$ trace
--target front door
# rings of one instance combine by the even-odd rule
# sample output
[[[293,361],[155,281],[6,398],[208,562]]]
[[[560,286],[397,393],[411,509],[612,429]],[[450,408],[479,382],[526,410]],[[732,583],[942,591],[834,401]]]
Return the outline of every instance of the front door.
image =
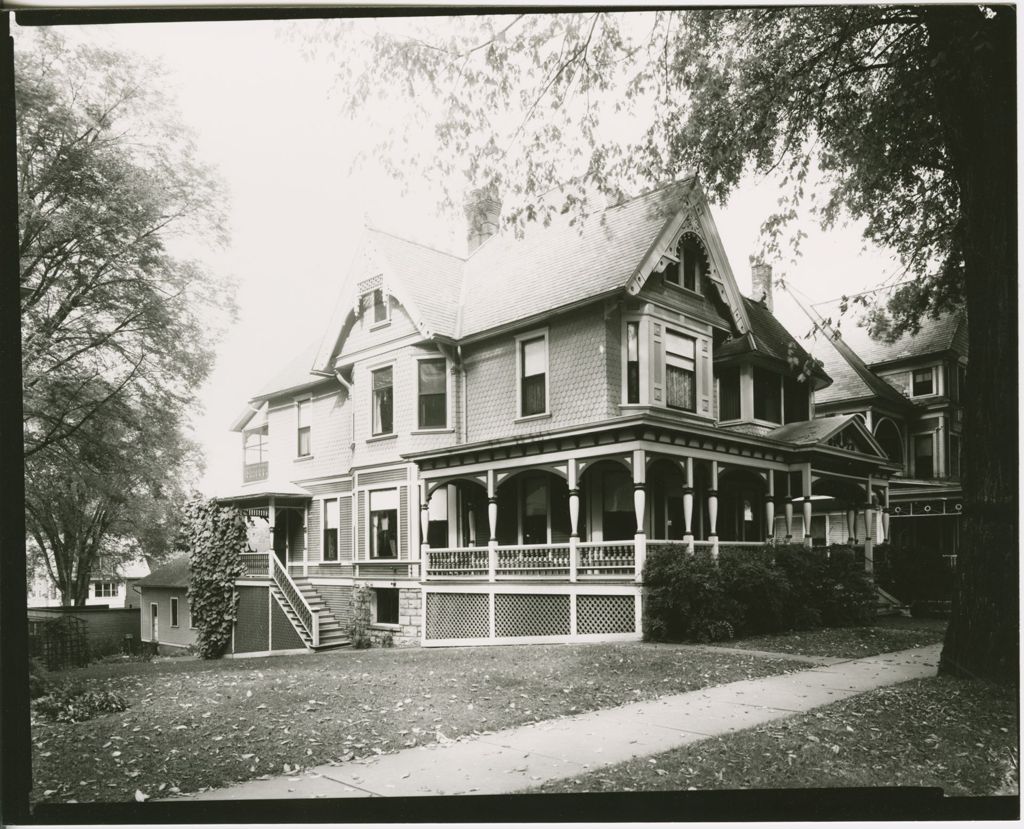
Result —
[[[151,641],[155,643],[159,641],[158,605],[158,603],[151,603]]]
[[[274,552],[281,563],[287,566],[287,552],[290,521],[290,510],[278,510],[276,517],[276,521],[273,531],[273,535],[272,544]]]

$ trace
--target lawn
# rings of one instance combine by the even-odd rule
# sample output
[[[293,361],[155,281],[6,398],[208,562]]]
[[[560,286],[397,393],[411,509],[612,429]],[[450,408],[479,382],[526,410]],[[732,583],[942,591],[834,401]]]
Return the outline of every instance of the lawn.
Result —
[[[759,636],[714,643],[719,646],[741,649],[769,651],[807,656],[830,656],[844,658],[857,658],[917,647],[942,641],[948,620],[916,619],[897,616],[880,618],[869,627],[827,628],[776,635]]]
[[[646,648],[635,643],[361,651],[343,650],[317,655],[206,662],[178,660],[150,663],[98,664],[59,675],[60,680],[93,689],[114,689],[129,697],[129,710],[74,724],[54,724],[32,717],[34,797],[35,802],[125,801],[135,797],[136,789],[149,798],[194,791],[333,761],[343,761],[477,733],[805,667],[790,661],[672,647]]]
[[[808,712],[744,731],[702,741],[649,758],[639,758],[576,778],[552,782],[530,791],[537,792],[582,792],[904,786],[938,786],[948,795],[1018,794],[1017,698],[1014,693],[979,682],[936,677],[889,686]]]

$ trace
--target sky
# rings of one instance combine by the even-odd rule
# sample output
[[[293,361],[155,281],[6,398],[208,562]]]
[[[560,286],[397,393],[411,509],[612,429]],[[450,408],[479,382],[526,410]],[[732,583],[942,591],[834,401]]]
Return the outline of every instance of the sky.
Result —
[[[206,470],[199,487],[208,496],[236,489],[240,479],[240,439],[229,426],[269,377],[323,333],[366,223],[462,254],[464,225],[438,216],[432,196],[415,190],[405,193],[371,162],[351,169],[356,149],[374,140],[370,119],[347,119],[334,86],[336,70],[328,61],[304,58],[301,37],[284,35],[285,25],[271,21],[244,22],[111,25],[68,30],[70,36],[159,60],[165,71],[166,91],[175,98],[183,120],[195,134],[200,156],[217,170],[227,193],[231,245],[221,252],[197,251],[211,266],[229,271],[237,282],[238,317],[218,346],[215,366],[199,397],[203,411],[193,419],[194,434],[206,454]],[[897,270],[894,258],[864,245],[858,225],[823,232],[811,224],[802,224],[807,236],[798,262],[772,263],[807,305],[875,287]],[[756,248],[760,224],[775,206],[780,192],[775,181],[749,178],[724,205],[711,209],[741,291],[750,293],[748,257]],[[811,326],[785,294],[775,290],[776,315],[798,336]],[[316,23],[288,24],[300,32]]]

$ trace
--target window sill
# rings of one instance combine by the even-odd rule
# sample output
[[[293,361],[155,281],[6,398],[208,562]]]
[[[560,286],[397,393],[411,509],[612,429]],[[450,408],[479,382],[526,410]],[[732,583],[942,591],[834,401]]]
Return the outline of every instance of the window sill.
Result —
[[[307,462],[313,460],[315,456],[311,454],[307,455],[293,457],[293,462],[298,463]]]
[[[515,423],[521,423],[550,418],[552,416],[550,412],[545,412],[537,414],[517,417],[512,421]]]
[[[392,631],[396,632],[401,630],[401,625],[396,623],[386,623],[374,622],[368,625],[369,628],[375,630],[382,630],[392,632]]]
[[[386,327],[390,325],[390,318],[382,321],[371,324],[369,328],[370,331],[375,331]]]
[[[414,435],[425,435],[448,434],[454,434],[454,428],[444,427],[440,427],[438,428],[427,428],[414,430],[411,434]]]
[[[397,439],[397,433],[391,433],[389,434],[377,435],[366,439],[366,443],[375,443],[390,440]]]

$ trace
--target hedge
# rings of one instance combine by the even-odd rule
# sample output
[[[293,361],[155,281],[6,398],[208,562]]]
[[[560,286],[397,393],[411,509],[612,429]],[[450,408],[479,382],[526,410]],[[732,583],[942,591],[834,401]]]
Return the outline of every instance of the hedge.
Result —
[[[644,639],[663,641],[710,641],[797,629],[867,624],[873,617],[877,601],[873,582],[855,550],[847,547],[831,547],[830,555],[798,545],[778,545],[757,553],[723,548],[716,563],[706,549],[689,555],[683,545],[673,545],[650,550],[644,570],[645,596]]]

